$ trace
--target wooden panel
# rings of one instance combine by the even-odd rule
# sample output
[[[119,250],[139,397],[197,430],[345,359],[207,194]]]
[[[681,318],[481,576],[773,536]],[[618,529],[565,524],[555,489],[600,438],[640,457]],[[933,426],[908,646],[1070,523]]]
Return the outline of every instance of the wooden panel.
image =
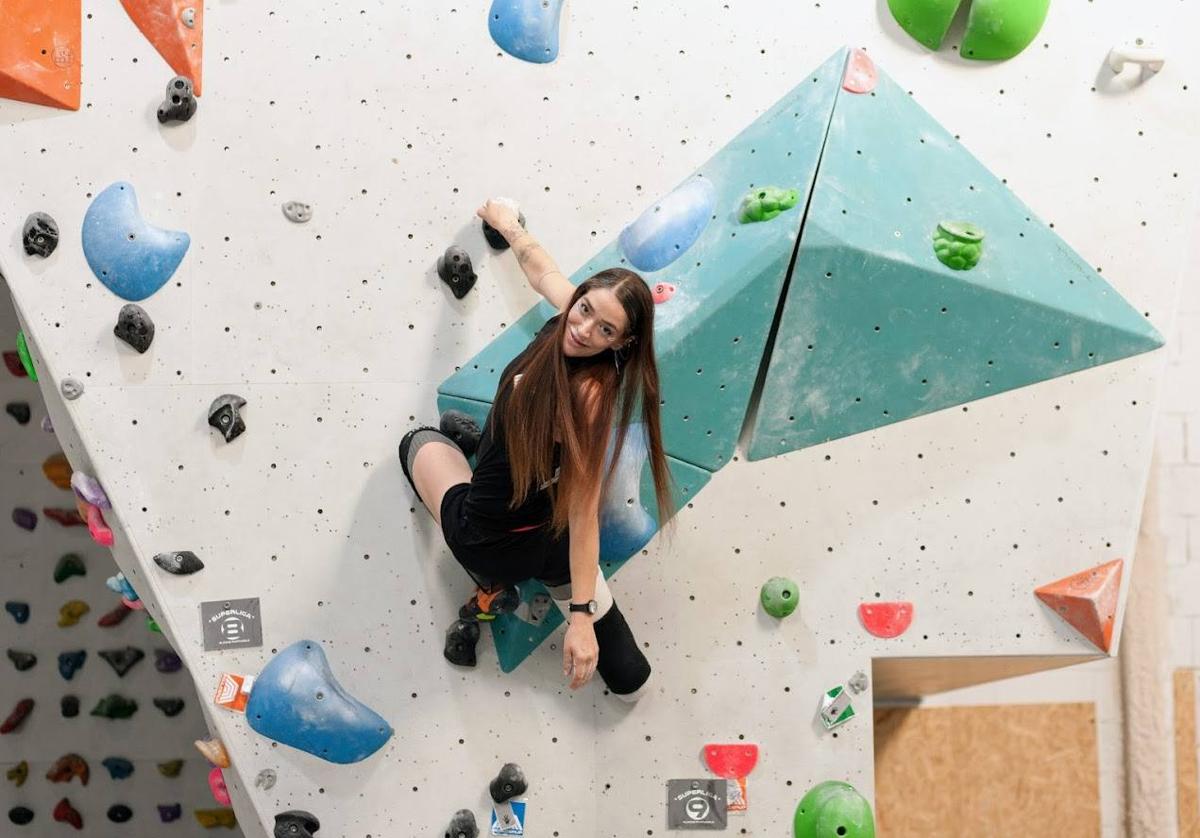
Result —
[[[1196,670],[1180,669],[1174,672],[1174,700],[1177,800],[1179,831],[1180,838],[1200,838],[1200,801],[1198,797],[1198,772],[1196,726]]]
[[[875,658],[872,662],[875,700],[904,700],[1031,673],[1069,666],[1105,657],[1099,654],[1088,655],[1018,656],[991,655],[986,656],[914,657],[891,657]]]
[[[1021,836],[1025,838],[1093,838],[1100,834],[1100,818],[1095,710],[1091,703],[927,708],[892,708],[875,710],[876,811],[880,838],[960,838],[964,836]]]

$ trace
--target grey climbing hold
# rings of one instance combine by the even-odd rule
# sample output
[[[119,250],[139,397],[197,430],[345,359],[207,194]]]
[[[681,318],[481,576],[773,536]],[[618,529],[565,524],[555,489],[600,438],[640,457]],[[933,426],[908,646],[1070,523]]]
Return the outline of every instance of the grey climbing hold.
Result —
[[[480,629],[477,621],[470,621],[459,619],[454,622],[446,632],[444,651],[444,656],[449,662],[461,666],[473,667],[477,664],[476,653],[476,645],[480,637]]]
[[[195,17],[196,13],[194,7],[185,7],[180,14],[181,22],[190,29],[195,28]]]
[[[856,671],[847,683],[850,690],[855,694],[859,694],[863,692],[868,688],[869,684],[868,676],[863,671]]]
[[[22,238],[24,248],[26,255],[36,255],[46,259],[57,247],[59,239],[59,232],[57,224],[53,218],[44,212],[34,212],[27,217],[23,227]]]
[[[506,763],[501,769],[497,777],[492,780],[489,786],[489,792],[494,802],[498,804],[505,802],[521,795],[527,790],[527,782],[524,774],[520,767],[513,763]]]
[[[153,557],[154,562],[163,570],[174,575],[188,575],[199,571],[204,568],[204,564],[192,551],[174,551],[157,554]]]
[[[465,809],[460,809],[455,813],[445,834],[445,838],[478,838],[479,831],[475,817],[472,811]]]
[[[230,442],[242,434],[246,429],[244,422],[240,415],[240,409],[246,405],[246,400],[239,396],[232,394],[225,394],[214,400],[210,406],[208,416],[208,424],[221,432],[226,442]]]
[[[461,247],[453,245],[446,249],[445,253],[437,259],[437,272],[440,279],[448,285],[456,298],[461,299],[473,288],[477,280],[469,254]]]
[[[501,252],[508,249],[510,246],[505,238],[500,232],[485,221],[482,224],[483,233],[489,245],[494,249]],[[524,215],[518,211],[518,222],[523,229],[526,225],[526,220]],[[499,199],[503,201],[507,199]]]
[[[49,416],[47,415],[42,417],[41,424],[41,429],[45,432],[50,433],[54,433],[54,428]]]
[[[549,612],[552,604],[552,599],[548,594],[540,592],[532,596],[529,603],[529,610],[531,621],[541,623]]]
[[[10,402],[6,404],[5,411],[17,421],[19,425],[24,425],[28,424],[31,418],[31,409],[29,403],[25,402]]]
[[[133,348],[139,353],[143,353],[147,351],[153,340],[155,332],[154,324],[146,311],[136,304],[128,303],[121,308],[116,326],[114,328],[114,334]]]
[[[282,204],[282,210],[285,216],[291,221],[295,223],[305,223],[312,219],[312,209],[310,205],[299,201],[287,201]]]
[[[63,396],[68,400],[74,400],[79,398],[84,392],[84,385],[75,378],[69,377],[62,380],[60,388]]]
[[[452,409],[444,412],[440,419],[440,429],[442,433],[451,438],[462,451],[465,457],[470,458],[477,450],[481,435],[481,429],[475,420],[469,415],[462,411]]]
[[[177,75],[168,82],[164,102],[158,107],[157,118],[160,123],[164,124],[170,121],[186,122],[193,116],[197,108],[197,101],[194,94],[192,81],[184,76]]]
[[[60,701],[60,713],[63,718],[73,718],[78,715],[80,708],[80,703],[78,697],[73,695],[65,695]]]
[[[154,698],[153,701],[154,706],[161,710],[167,717],[175,717],[186,707],[183,698],[173,697],[168,698]]]
[[[312,814],[302,810],[288,810],[275,816],[274,838],[311,838],[320,828],[319,820]]]
[[[256,775],[255,782],[255,786],[266,790],[270,790],[275,785],[277,778],[276,772],[271,769],[263,769]]]
[[[10,649],[7,652],[7,656],[18,671],[24,672],[36,665],[37,661],[36,654]]]
[[[103,650],[98,653],[100,657],[110,664],[118,676],[123,678],[128,671],[145,657],[144,652],[135,647],[127,646],[121,649]]]

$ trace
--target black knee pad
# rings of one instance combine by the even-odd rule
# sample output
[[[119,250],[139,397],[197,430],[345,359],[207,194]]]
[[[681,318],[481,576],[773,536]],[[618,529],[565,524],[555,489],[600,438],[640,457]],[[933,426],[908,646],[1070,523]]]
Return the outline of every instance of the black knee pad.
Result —
[[[593,625],[599,649],[597,670],[611,692],[618,695],[625,695],[635,692],[648,680],[651,672],[650,664],[641,651],[624,617],[615,602],[606,614],[595,621]]]

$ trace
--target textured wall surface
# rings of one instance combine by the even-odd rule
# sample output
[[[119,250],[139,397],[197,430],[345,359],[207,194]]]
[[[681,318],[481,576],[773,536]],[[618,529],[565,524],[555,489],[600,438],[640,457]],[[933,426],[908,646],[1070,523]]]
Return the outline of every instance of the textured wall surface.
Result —
[[[235,768],[227,772],[247,835],[262,835],[274,812],[295,806],[316,812],[331,835],[435,834],[459,806],[486,814],[486,783],[504,760],[519,761],[531,777],[529,826],[542,834],[627,836],[665,829],[665,780],[706,774],[698,754],[706,741],[758,741],[764,752],[749,783],[751,807],[732,824],[750,834],[781,835],[803,790],[823,779],[845,779],[872,796],[872,732],[869,712],[829,735],[815,718],[820,693],[882,656],[971,658],[985,680],[989,656],[1069,657],[1095,651],[1033,597],[1032,587],[1133,551],[1167,350],[1150,353],[765,461],[729,463],[680,515],[677,539],[654,542],[615,579],[614,592],[657,672],[651,696],[629,708],[594,686],[573,694],[563,685],[557,637],[510,674],[500,674],[484,643],[478,669],[458,672],[441,658],[442,632],[470,588],[401,476],[394,449],[406,428],[435,418],[434,388],[536,302],[509,256],[490,255],[471,213],[488,194],[515,195],[535,232],[569,273],[846,42],[863,48],[1165,335],[1174,313],[1198,170],[1185,126],[1196,124],[1195,59],[1178,36],[1198,21],[1188,5],[1163,2],[1136,9],[1072,0],[1055,4],[1037,42],[1009,63],[976,66],[923,50],[898,31],[884,5],[685,3],[567,8],[557,61],[537,67],[501,54],[488,37],[483,9],[375,2],[319,9],[307,4],[215,4],[205,18],[205,91],[191,123],[164,129],[153,118],[170,72],[116,6],[85,3],[83,108],[76,114],[0,103],[0,157],[21,162],[0,168],[0,258],[33,349],[51,412],[73,464],[98,475],[114,501],[115,557],[180,650],[205,697],[222,671],[256,673],[274,651],[304,637],[322,642],[343,685],[390,720],[397,734],[380,753],[357,765],[336,767],[256,736],[238,716],[206,705],[207,722],[230,746]],[[154,348],[140,357],[111,336],[120,302],[91,275],[78,242],[90,198],[118,179],[132,183],[149,222],[190,233],[192,247],[171,282],[143,304],[159,326]],[[251,595],[263,600],[264,648],[202,653],[198,602]],[[1142,35],[1168,46],[1167,69],[1138,87],[1113,78],[1103,62],[1110,46]],[[858,626],[855,605],[873,598],[914,600],[918,617],[902,639],[877,641]],[[58,252],[44,262],[20,254],[19,225],[31,210],[51,212],[65,232]],[[476,259],[480,283],[457,302],[435,276],[435,256],[457,241]],[[228,446],[204,424],[208,403],[226,391],[246,397],[247,433]],[[791,575],[801,587],[800,612],[779,624],[757,609],[758,586],[770,575]],[[194,549],[209,565],[198,577],[167,578],[148,562],[155,552]],[[313,221],[293,226],[278,209],[290,198],[313,204]],[[58,381],[72,375],[86,385],[79,401],[57,399]],[[280,773],[271,792],[252,787],[261,768]]]

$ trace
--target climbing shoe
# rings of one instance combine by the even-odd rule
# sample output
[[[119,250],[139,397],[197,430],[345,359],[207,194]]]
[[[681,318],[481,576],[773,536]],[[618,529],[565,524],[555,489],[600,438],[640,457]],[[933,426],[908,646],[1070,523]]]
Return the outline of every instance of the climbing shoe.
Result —
[[[460,608],[459,615],[462,620],[492,621],[500,614],[510,613],[516,610],[520,604],[520,595],[518,589],[514,586],[490,588],[489,590],[478,588],[467,603]]]

